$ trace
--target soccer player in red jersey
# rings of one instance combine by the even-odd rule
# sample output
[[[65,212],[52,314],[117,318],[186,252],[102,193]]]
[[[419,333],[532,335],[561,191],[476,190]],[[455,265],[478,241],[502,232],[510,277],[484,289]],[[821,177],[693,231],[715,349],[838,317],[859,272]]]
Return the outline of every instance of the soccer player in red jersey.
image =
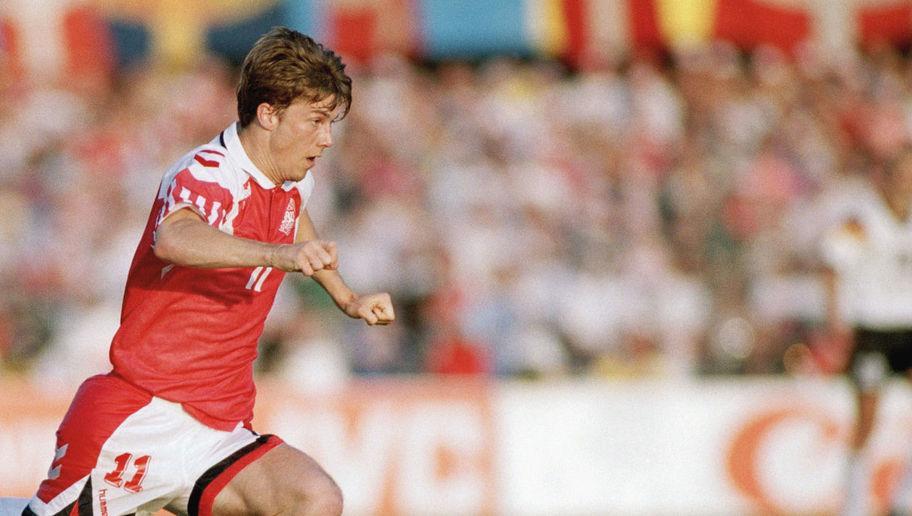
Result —
[[[259,39],[244,61],[237,91],[239,120],[208,143],[183,156],[164,176],[127,279],[120,327],[111,345],[112,372],[87,379],[78,391],[57,433],[57,446],[50,470],[23,514],[122,514],[152,512],[164,508],[179,514],[341,514],[343,498],[336,484],[313,459],[274,436],[256,434],[251,427],[254,401],[253,364],[258,339],[284,273],[299,271],[319,282],[343,312],[370,325],[389,324],[395,317],[389,294],[356,295],[336,272],[338,260],[335,243],[319,239],[304,206],[315,184],[310,169],[332,142],[332,124],[347,114],[351,99],[351,82],[339,57],[300,32],[278,27]]]

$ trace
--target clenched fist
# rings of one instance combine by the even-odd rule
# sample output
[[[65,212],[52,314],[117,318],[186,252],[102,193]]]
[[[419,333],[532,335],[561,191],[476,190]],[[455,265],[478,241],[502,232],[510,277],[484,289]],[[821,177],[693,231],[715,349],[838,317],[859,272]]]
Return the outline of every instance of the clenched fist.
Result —
[[[338,266],[338,258],[335,241],[311,240],[299,243],[279,246],[272,256],[272,266],[288,272],[295,271],[300,271],[307,276],[311,276],[319,270],[335,270]]]
[[[395,319],[395,315],[390,296],[386,293],[378,293],[361,296],[356,296],[349,301],[344,307],[344,311],[348,316],[358,319],[362,319],[369,325],[386,325],[391,323]]]

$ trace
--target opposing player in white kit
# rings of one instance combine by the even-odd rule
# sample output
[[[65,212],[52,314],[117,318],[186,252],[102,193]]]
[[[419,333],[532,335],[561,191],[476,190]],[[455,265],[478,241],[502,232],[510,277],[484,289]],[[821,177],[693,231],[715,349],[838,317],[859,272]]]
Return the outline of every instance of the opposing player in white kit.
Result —
[[[904,147],[886,164],[876,167],[871,173],[871,188],[863,195],[853,197],[851,207],[842,215],[840,224],[823,239],[822,254],[828,266],[828,322],[833,332],[846,334],[854,345],[848,371],[856,393],[856,421],[850,448],[846,495],[843,514],[855,516],[875,513],[869,495],[871,488],[871,472],[864,451],[875,426],[882,385],[894,373],[912,373],[912,147]],[[912,493],[912,468],[908,468],[890,500],[892,506]]]
[[[395,316],[387,293],[358,296],[349,289],[336,271],[336,245],[318,238],[304,206],[315,184],[310,169],[332,142],[331,125],[346,114],[351,100],[351,82],[339,57],[304,35],[278,27],[259,40],[244,61],[237,91],[239,120],[208,143],[191,151],[165,174],[128,276],[120,327],[111,345],[112,372],[85,380],[57,432],[56,450],[47,478],[22,514],[112,515],[153,512],[162,508],[181,514],[340,514],[343,498],[332,478],[306,454],[283,443],[278,437],[256,434],[251,427],[255,390],[252,374],[257,342],[285,271],[300,271],[319,282],[345,314],[372,324],[389,324]]]

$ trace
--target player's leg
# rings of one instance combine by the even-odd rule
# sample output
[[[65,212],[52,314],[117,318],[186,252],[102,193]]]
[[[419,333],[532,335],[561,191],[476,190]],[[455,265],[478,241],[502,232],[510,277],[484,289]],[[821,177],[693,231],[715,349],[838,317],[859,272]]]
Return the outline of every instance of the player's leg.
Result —
[[[41,516],[60,513],[91,514],[97,502],[96,495],[100,487],[98,478],[93,479],[105,445],[118,428],[129,416],[149,403],[151,396],[124,387],[118,379],[103,374],[88,379],[81,385],[56,433],[57,439],[47,478],[43,481],[23,513]]]
[[[112,375],[100,375],[87,380],[80,388],[57,433],[56,453],[46,480],[42,482],[23,514],[42,516],[62,514],[85,516],[95,514],[133,514],[140,509],[156,511],[185,489],[181,473],[186,459],[184,452],[188,434],[181,416],[183,411],[180,405],[155,398]]]
[[[890,496],[889,508],[894,512],[890,514],[912,514],[912,446],[907,450],[902,472]],[[904,372],[906,379],[912,381],[912,331],[904,331],[897,334],[897,341],[891,357],[891,367],[895,370]]]
[[[847,516],[863,516],[869,514],[870,502],[869,498],[870,468],[865,452],[866,446],[873,429],[879,403],[879,390],[864,390],[856,389],[855,397],[856,415],[851,439],[847,466],[846,491],[846,497],[842,515]]]
[[[866,515],[870,513],[870,486],[871,472],[866,453],[866,448],[875,426],[880,399],[880,391],[889,374],[887,360],[881,352],[868,352],[872,348],[871,339],[879,337],[863,331],[856,334],[856,345],[859,349],[853,356],[850,373],[855,393],[854,398],[856,413],[849,449],[846,485],[846,497],[842,514],[846,516]]]
[[[222,477],[215,471],[209,484],[197,492],[197,500],[202,499],[201,504],[192,499],[189,508],[191,516],[197,509],[200,516],[210,514],[207,509],[211,506],[211,514],[219,516],[281,514],[292,515],[339,515],[342,511],[343,500],[339,487],[317,462],[306,454],[272,437],[272,446],[262,453],[250,453],[245,460],[239,461],[227,469]],[[270,441],[264,437],[260,441],[265,449]],[[207,505],[206,498],[211,498],[211,505]]]
[[[856,415],[855,423],[850,444],[851,450],[856,453],[862,452],[866,447],[875,426],[880,400],[880,389],[872,389],[870,390],[858,390],[855,395]]]
[[[888,506],[892,512],[889,514],[909,514],[912,507],[912,478],[912,450],[908,450],[905,463],[897,481],[890,495]],[[912,370],[910,370],[905,373],[909,380],[912,380]],[[902,510],[907,512],[898,512]]]

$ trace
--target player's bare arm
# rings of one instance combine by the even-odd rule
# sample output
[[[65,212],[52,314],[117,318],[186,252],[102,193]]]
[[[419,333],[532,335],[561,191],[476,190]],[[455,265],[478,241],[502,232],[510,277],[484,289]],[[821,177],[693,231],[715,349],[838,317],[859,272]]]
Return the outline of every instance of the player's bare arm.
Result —
[[[338,262],[335,243],[317,240],[301,241],[291,244],[271,244],[229,235],[209,225],[191,208],[179,210],[163,220],[157,231],[154,252],[159,259],[176,265],[201,268],[247,267],[268,266],[287,271],[300,271],[308,277],[323,269],[334,268]]]
[[[275,436],[261,435],[250,429],[256,392],[253,375],[257,344],[285,272],[298,271],[317,278],[347,314],[377,325],[393,320],[389,295],[355,296],[333,270],[338,262],[335,243],[317,239],[308,218],[305,239],[290,230],[314,188],[307,173],[332,143],[331,123],[344,117],[351,103],[351,81],[339,56],[306,35],[280,26],[260,38],[243,61],[237,89],[238,121],[166,171],[134,258],[125,287],[121,324],[110,345],[112,373],[90,377],[79,390],[57,434],[55,465],[29,504],[26,514],[48,515],[86,512],[86,499],[111,514],[151,513],[164,507],[176,514],[262,514],[341,515],[344,497],[332,477],[311,458]],[[174,273],[161,262],[180,266]],[[238,193],[225,185],[243,185]],[[168,391],[168,400],[156,396]]]
[[[324,289],[343,312],[350,317],[363,320],[369,325],[385,325],[394,321],[395,315],[390,296],[386,293],[379,293],[363,295],[358,295],[348,287],[337,270],[337,262],[333,262],[332,267],[325,267],[315,272],[312,276]],[[319,237],[306,209],[300,215],[296,242],[322,242]]]

